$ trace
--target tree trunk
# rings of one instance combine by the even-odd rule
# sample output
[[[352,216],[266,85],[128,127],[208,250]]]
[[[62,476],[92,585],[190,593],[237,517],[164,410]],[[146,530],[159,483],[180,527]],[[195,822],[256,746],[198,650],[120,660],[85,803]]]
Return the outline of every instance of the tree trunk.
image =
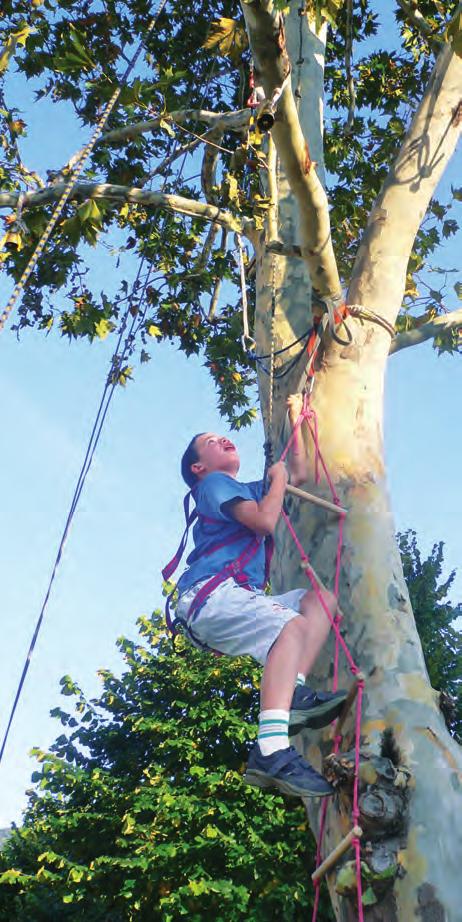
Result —
[[[448,734],[431,689],[402,571],[386,480],[383,453],[383,398],[385,369],[391,340],[383,328],[348,319],[354,341],[348,348],[330,344],[317,372],[312,402],[319,419],[320,445],[343,506],[348,509],[343,536],[340,601],[345,617],[341,630],[356,662],[366,677],[361,735],[360,823],[365,833],[362,840],[363,886],[373,904],[363,906],[367,922],[461,922],[459,868],[462,858],[461,806],[462,752]],[[311,322],[309,281],[303,261],[268,254],[263,236],[257,248],[256,335],[260,352],[270,351],[271,285],[274,281],[274,328],[276,349],[290,342],[305,331]],[[289,501],[291,519],[318,574],[330,588],[333,584],[338,527],[336,516],[291,497]],[[331,761],[327,771],[338,780],[338,792],[329,806],[323,850],[324,857],[351,828],[351,750],[354,744],[352,716],[345,725],[342,751],[350,753],[350,758]],[[344,922],[357,918],[353,855],[350,850],[327,878],[337,920]],[[280,592],[305,583],[297,551],[284,525],[279,525],[272,577],[273,591]],[[301,365],[275,385],[272,429],[276,459],[288,434],[285,424],[285,396],[303,385],[304,369]],[[279,237],[286,244],[298,243],[296,206],[281,172],[279,176]],[[297,737],[297,744],[318,769],[332,748],[331,730],[320,733],[306,732]],[[309,680],[318,688],[329,687],[332,679],[333,637]],[[313,91],[321,101],[322,68],[313,87],[313,74],[302,73],[302,95],[311,94],[311,112],[321,110],[313,102]],[[331,499],[325,478],[317,486],[311,459],[305,489]],[[356,288],[371,295],[367,303],[378,303],[379,292],[371,289],[370,265],[363,266],[367,282],[355,278]],[[268,425],[268,377],[262,374],[260,384],[263,414]],[[316,801],[306,804],[314,833],[319,833],[319,809]],[[351,684],[351,677],[341,653],[340,685]],[[312,121],[310,143],[320,147],[321,125],[319,120],[317,133]],[[291,10],[289,24],[298,14]]]

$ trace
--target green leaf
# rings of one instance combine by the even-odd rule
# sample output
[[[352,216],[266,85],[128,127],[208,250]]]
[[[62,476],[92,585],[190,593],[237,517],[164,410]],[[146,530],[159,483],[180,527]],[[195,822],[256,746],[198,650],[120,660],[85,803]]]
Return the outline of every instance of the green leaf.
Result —
[[[362,902],[363,906],[368,906],[373,905],[377,902],[377,898],[371,886],[369,886],[362,895]]]
[[[161,119],[159,123],[159,125],[171,138],[175,138],[175,132],[170,122],[165,119]]]
[[[462,282],[458,282],[454,284],[454,289],[458,299],[462,300]]]
[[[101,318],[95,325],[95,332],[98,338],[104,340],[108,334],[114,327],[112,323],[104,318]]]
[[[202,46],[207,50],[216,49],[216,54],[224,57],[228,56],[235,60],[239,60],[243,52],[248,46],[248,39],[245,29],[233,19],[223,17],[213,22],[210,27],[208,35]]]
[[[126,366],[122,368],[118,374],[117,379],[118,383],[122,386],[125,387],[127,383],[132,378],[133,366]]]
[[[77,213],[81,223],[83,224],[88,221],[100,223],[102,215],[97,203],[93,199],[89,199],[77,208]]]
[[[131,834],[134,830],[136,826],[136,821],[134,817],[127,813],[122,819],[123,820],[122,825],[122,830],[121,830],[123,834],[127,835]]]

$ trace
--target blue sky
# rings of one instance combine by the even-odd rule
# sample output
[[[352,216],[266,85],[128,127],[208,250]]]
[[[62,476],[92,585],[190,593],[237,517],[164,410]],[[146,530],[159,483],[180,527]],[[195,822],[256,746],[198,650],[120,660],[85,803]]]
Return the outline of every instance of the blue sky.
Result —
[[[19,819],[34,764],[27,755],[33,745],[48,746],[61,730],[47,715],[51,707],[69,702],[59,696],[59,677],[70,673],[88,695],[97,694],[101,684],[95,673],[99,667],[122,668],[114,640],[121,635],[136,636],[135,618],[162,604],[159,570],[174,551],[182,530],[182,486],[177,461],[192,433],[202,430],[222,430],[213,387],[199,359],[186,360],[175,348],[165,345],[154,349],[152,362],[137,370],[135,383],[117,391],[90,476],[82,496],[33,659],[4,760],[0,790],[0,827]],[[18,342],[7,328],[0,339],[0,365],[2,456],[0,560],[0,609],[2,613],[2,647],[0,655],[0,690],[3,717],[9,708],[43,598],[101,392],[114,343],[69,343],[57,337],[28,333]],[[423,552],[436,540],[445,540],[447,571],[460,563],[460,489],[458,473],[462,451],[460,404],[462,365],[459,358],[437,357],[429,344],[399,354],[390,359],[386,395],[386,449],[391,493],[397,528],[415,527]],[[41,172],[59,166],[78,148],[85,136],[69,113],[51,117],[46,102],[32,105],[32,90],[15,80],[17,105],[27,111],[29,133],[23,147],[26,164]],[[263,462],[261,424],[234,436],[243,460],[243,479],[259,477]],[[86,250],[95,280],[111,271],[101,250]],[[458,262],[454,247],[448,244],[443,258],[448,265]],[[462,598],[462,576],[459,572],[452,596],[455,602]],[[460,175],[460,154],[444,184]],[[6,301],[12,286],[2,281],[2,301]],[[48,138],[42,140],[45,118]]]

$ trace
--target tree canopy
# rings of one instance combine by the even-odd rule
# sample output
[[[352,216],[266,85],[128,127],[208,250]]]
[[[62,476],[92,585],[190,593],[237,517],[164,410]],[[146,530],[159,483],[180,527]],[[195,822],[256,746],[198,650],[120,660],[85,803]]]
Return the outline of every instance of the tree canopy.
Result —
[[[462,615],[462,603],[454,605],[447,598],[455,577],[455,570],[445,579],[441,579],[443,568],[443,542],[435,543],[428,557],[424,560],[417,545],[416,532],[408,531],[398,536],[404,572],[431,682],[433,688],[440,690],[447,699],[443,698],[441,704],[449,729],[458,742],[462,744],[462,634],[458,620]]]
[[[34,751],[42,766],[32,777],[34,788],[23,827],[9,840],[2,854],[0,909],[10,919],[48,919],[55,914],[64,919],[178,919],[184,916],[201,921],[208,912],[215,919],[303,919],[312,900],[309,873],[314,868],[313,847],[303,806],[296,800],[262,796],[241,781],[249,740],[255,738],[260,668],[248,660],[230,660],[196,652],[186,641],[179,641],[179,654],[175,654],[162,626],[159,612],[139,620],[141,642],[118,641],[127,667],[121,678],[102,670],[103,692],[98,700],[88,701],[70,676],[62,678],[62,693],[75,699],[71,712],[56,707],[54,714],[64,727],[50,753]],[[324,920],[331,918],[324,903]]]
[[[237,427],[253,420],[252,389],[255,379],[253,363],[242,349],[238,279],[232,231],[258,232],[268,208],[266,136],[249,124],[250,54],[242,14],[237,3],[201,1],[166,5],[147,41],[141,64],[125,86],[105,132],[96,145],[15,312],[13,328],[56,328],[68,338],[116,336],[128,305],[135,320],[127,354],[115,373],[123,385],[132,374],[135,357],[148,362],[153,343],[173,339],[186,354],[201,353],[216,383],[221,409]],[[325,120],[324,151],[333,243],[342,284],[346,284],[372,207],[430,76],[435,53],[447,40],[460,49],[459,19],[450,20],[458,4],[422,0],[417,15],[412,4],[398,2],[392,44],[386,47],[381,5],[366,0],[350,3],[310,0],[306,8],[319,25],[325,19],[329,25],[325,74]],[[87,139],[145,31],[153,9],[145,0],[95,2],[78,0],[13,3],[5,1],[0,22],[2,93],[0,113],[4,127],[1,207],[10,209],[5,218],[3,268],[17,281],[38,241],[71,164],[51,164],[47,176],[39,176],[32,163],[24,163],[21,149],[28,125],[15,103],[15,70],[30,82],[37,100],[48,99],[59,118],[63,107],[72,107]],[[397,331],[428,330],[439,317],[442,325],[430,328],[436,349],[459,351],[459,326],[444,316],[462,294],[462,284],[444,258],[444,243],[459,231],[457,203],[462,197],[462,190],[455,187],[445,200],[433,199],[417,235],[409,262],[407,285]],[[85,270],[85,244],[103,248],[119,290],[94,291]],[[127,257],[135,255],[140,262],[140,276],[131,291]],[[253,272],[249,253],[247,271],[252,313]],[[27,193],[18,215],[15,209],[18,192]]]

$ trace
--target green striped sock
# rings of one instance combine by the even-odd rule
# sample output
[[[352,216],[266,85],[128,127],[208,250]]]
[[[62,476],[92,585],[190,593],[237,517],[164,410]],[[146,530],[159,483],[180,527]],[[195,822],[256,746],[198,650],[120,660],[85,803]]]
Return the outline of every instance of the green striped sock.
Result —
[[[267,756],[281,749],[287,748],[290,745],[288,736],[289,712],[284,710],[275,709],[260,711],[259,720],[258,743],[263,756]]]
[[[296,686],[304,686],[305,684],[305,677],[303,674],[299,673],[297,675]]]

